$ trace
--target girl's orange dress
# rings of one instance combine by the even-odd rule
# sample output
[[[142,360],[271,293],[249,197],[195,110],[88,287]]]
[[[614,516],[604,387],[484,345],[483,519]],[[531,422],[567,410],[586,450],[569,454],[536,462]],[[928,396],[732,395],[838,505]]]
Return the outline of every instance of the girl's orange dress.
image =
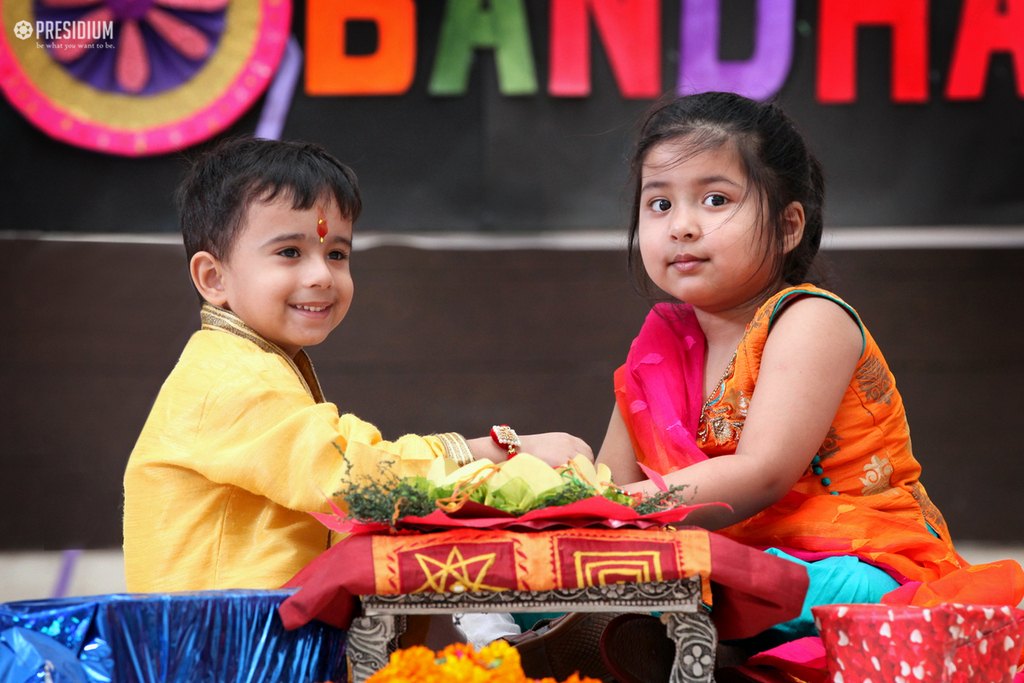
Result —
[[[806,472],[783,499],[755,516],[718,532],[750,546],[779,548],[808,561],[831,555],[853,555],[886,571],[905,586],[890,594],[892,602],[928,604],[950,600],[987,604],[1018,604],[1024,596],[1024,572],[1012,561],[971,567],[956,554],[945,521],[920,481],[921,467],[914,456],[902,400],[881,351],[853,308],[831,293],[807,284],[780,291],[759,308],[738,346],[734,360],[709,399],[695,410],[702,381],[704,338],[689,306],[656,305],[632,348],[626,364],[615,373],[616,397],[639,461],[662,474],[681,469],[696,460],[735,452],[755,388],[764,346],[776,315],[789,303],[803,296],[822,296],[844,307],[860,326],[864,341],[863,351],[830,430]],[[656,369],[662,363],[668,368],[702,368],[666,386]]]

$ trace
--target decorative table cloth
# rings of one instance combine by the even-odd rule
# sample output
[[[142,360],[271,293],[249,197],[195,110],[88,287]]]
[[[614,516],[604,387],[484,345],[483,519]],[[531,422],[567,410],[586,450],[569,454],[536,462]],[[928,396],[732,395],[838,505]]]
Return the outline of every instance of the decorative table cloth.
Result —
[[[694,527],[671,529],[568,529],[527,532],[496,530],[458,529],[436,533],[368,534],[350,536],[326,551],[286,584],[300,590],[283,603],[279,611],[286,628],[294,628],[316,619],[347,629],[356,613],[356,596],[376,596],[366,602],[376,612],[532,611],[547,610],[556,602],[568,610],[587,611],[586,600],[606,601],[610,587],[638,584],[652,587],[647,591],[634,591],[617,602],[614,611],[652,611],[651,604],[669,605],[672,593],[699,579],[700,593],[690,602],[713,604],[711,615],[719,637],[730,639],[747,637],[799,615],[808,580],[803,567]],[[477,610],[467,598],[507,591],[517,592]],[[677,606],[676,610],[690,611],[695,619],[707,619],[705,611]],[[648,593],[660,590],[662,597],[652,601]],[[404,596],[397,600],[387,600],[385,596]],[[362,623],[361,629],[378,627]]]

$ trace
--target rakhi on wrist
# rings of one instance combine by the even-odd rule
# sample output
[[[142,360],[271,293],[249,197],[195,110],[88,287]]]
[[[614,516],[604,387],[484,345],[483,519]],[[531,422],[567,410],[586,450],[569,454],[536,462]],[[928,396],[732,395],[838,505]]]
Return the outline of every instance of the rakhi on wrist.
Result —
[[[507,449],[509,459],[518,454],[517,447],[521,446],[521,442],[516,432],[509,425],[497,425],[492,427],[490,434],[493,441],[500,446]]]

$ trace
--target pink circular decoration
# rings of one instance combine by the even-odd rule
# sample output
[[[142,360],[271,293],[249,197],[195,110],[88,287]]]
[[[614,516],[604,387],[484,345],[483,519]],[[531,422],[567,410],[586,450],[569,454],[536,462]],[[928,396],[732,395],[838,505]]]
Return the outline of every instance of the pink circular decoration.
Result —
[[[118,35],[118,56],[116,93],[75,78],[61,62],[71,62],[83,49],[69,40],[38,47],[34,38],[23,41],[16,27],[31,10],[30,0],[8,0],[3,5],[3,31],[0,35],[0,90],[29,121],[55,139],[87,149],[124,156],[148,156],[177,151],[212,137],[234,123],[263,94],[274,74],[288,40],[291,17],[291,0],[233,0],[226,11],[227,30],[197,73],[187,81],[154,96],[132,94],[146,88],[150,64],[141,51],[145,49],[138,25],[144,22],[181,54],[191,59],[201,58],[211,46],[206,37],[166,10],[191,9],[200,1],[214,9],[218,0],[160,0],[143,4],[137,19],[122,15]],[[103,6],[90,12],[118,15],[117,0],[103,0]],[[99,5],[101,0],[77,0],[76,6]],[[47,0],[51,6],[70,0]],[[128,119],[143,121],[134,126]]]

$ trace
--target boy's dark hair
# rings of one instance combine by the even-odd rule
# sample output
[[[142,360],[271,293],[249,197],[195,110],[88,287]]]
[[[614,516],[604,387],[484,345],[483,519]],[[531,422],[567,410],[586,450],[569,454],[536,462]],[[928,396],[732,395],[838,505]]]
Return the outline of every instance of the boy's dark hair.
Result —
[[[682,159],[731,143],[735,145],[750,183],[748,191],[759,203],[759,228],[761,237],[769,247],[764,259],[771,259],[776,282],[796,285],[805,281],[817,255],[822,235],[825,188],[822,168],[791,119],[775,104],[758,102],[732,93],[708,92],[687,96],[666,98],[655,104],[642,121],[631,162],[631,179],[634,189],[632,210],[628,232],[628,265],[634,284],[643,295],[652,297],[651,286],[639,255],[638,234],[643,165],[648,154],[659,143],[687,138]],[[784,242],[784,209],[794,201],[800,202],[804,210],[805,224],[801,243],[781,258]]]
[[[219,144],[198,158],[179,185],[175,199],[188,260],[198,251],[207,251],[219,259],[226,259],[241,228],[249,206],[258,201],[269,202],[280,196],[290,196],[294,210],[308,210],[327,194],[333,197],[343,217],[355,221],[361,212],[361,201],[355,174],[321,147],[312,143],[286,142],[252,138],[232,138]]]

